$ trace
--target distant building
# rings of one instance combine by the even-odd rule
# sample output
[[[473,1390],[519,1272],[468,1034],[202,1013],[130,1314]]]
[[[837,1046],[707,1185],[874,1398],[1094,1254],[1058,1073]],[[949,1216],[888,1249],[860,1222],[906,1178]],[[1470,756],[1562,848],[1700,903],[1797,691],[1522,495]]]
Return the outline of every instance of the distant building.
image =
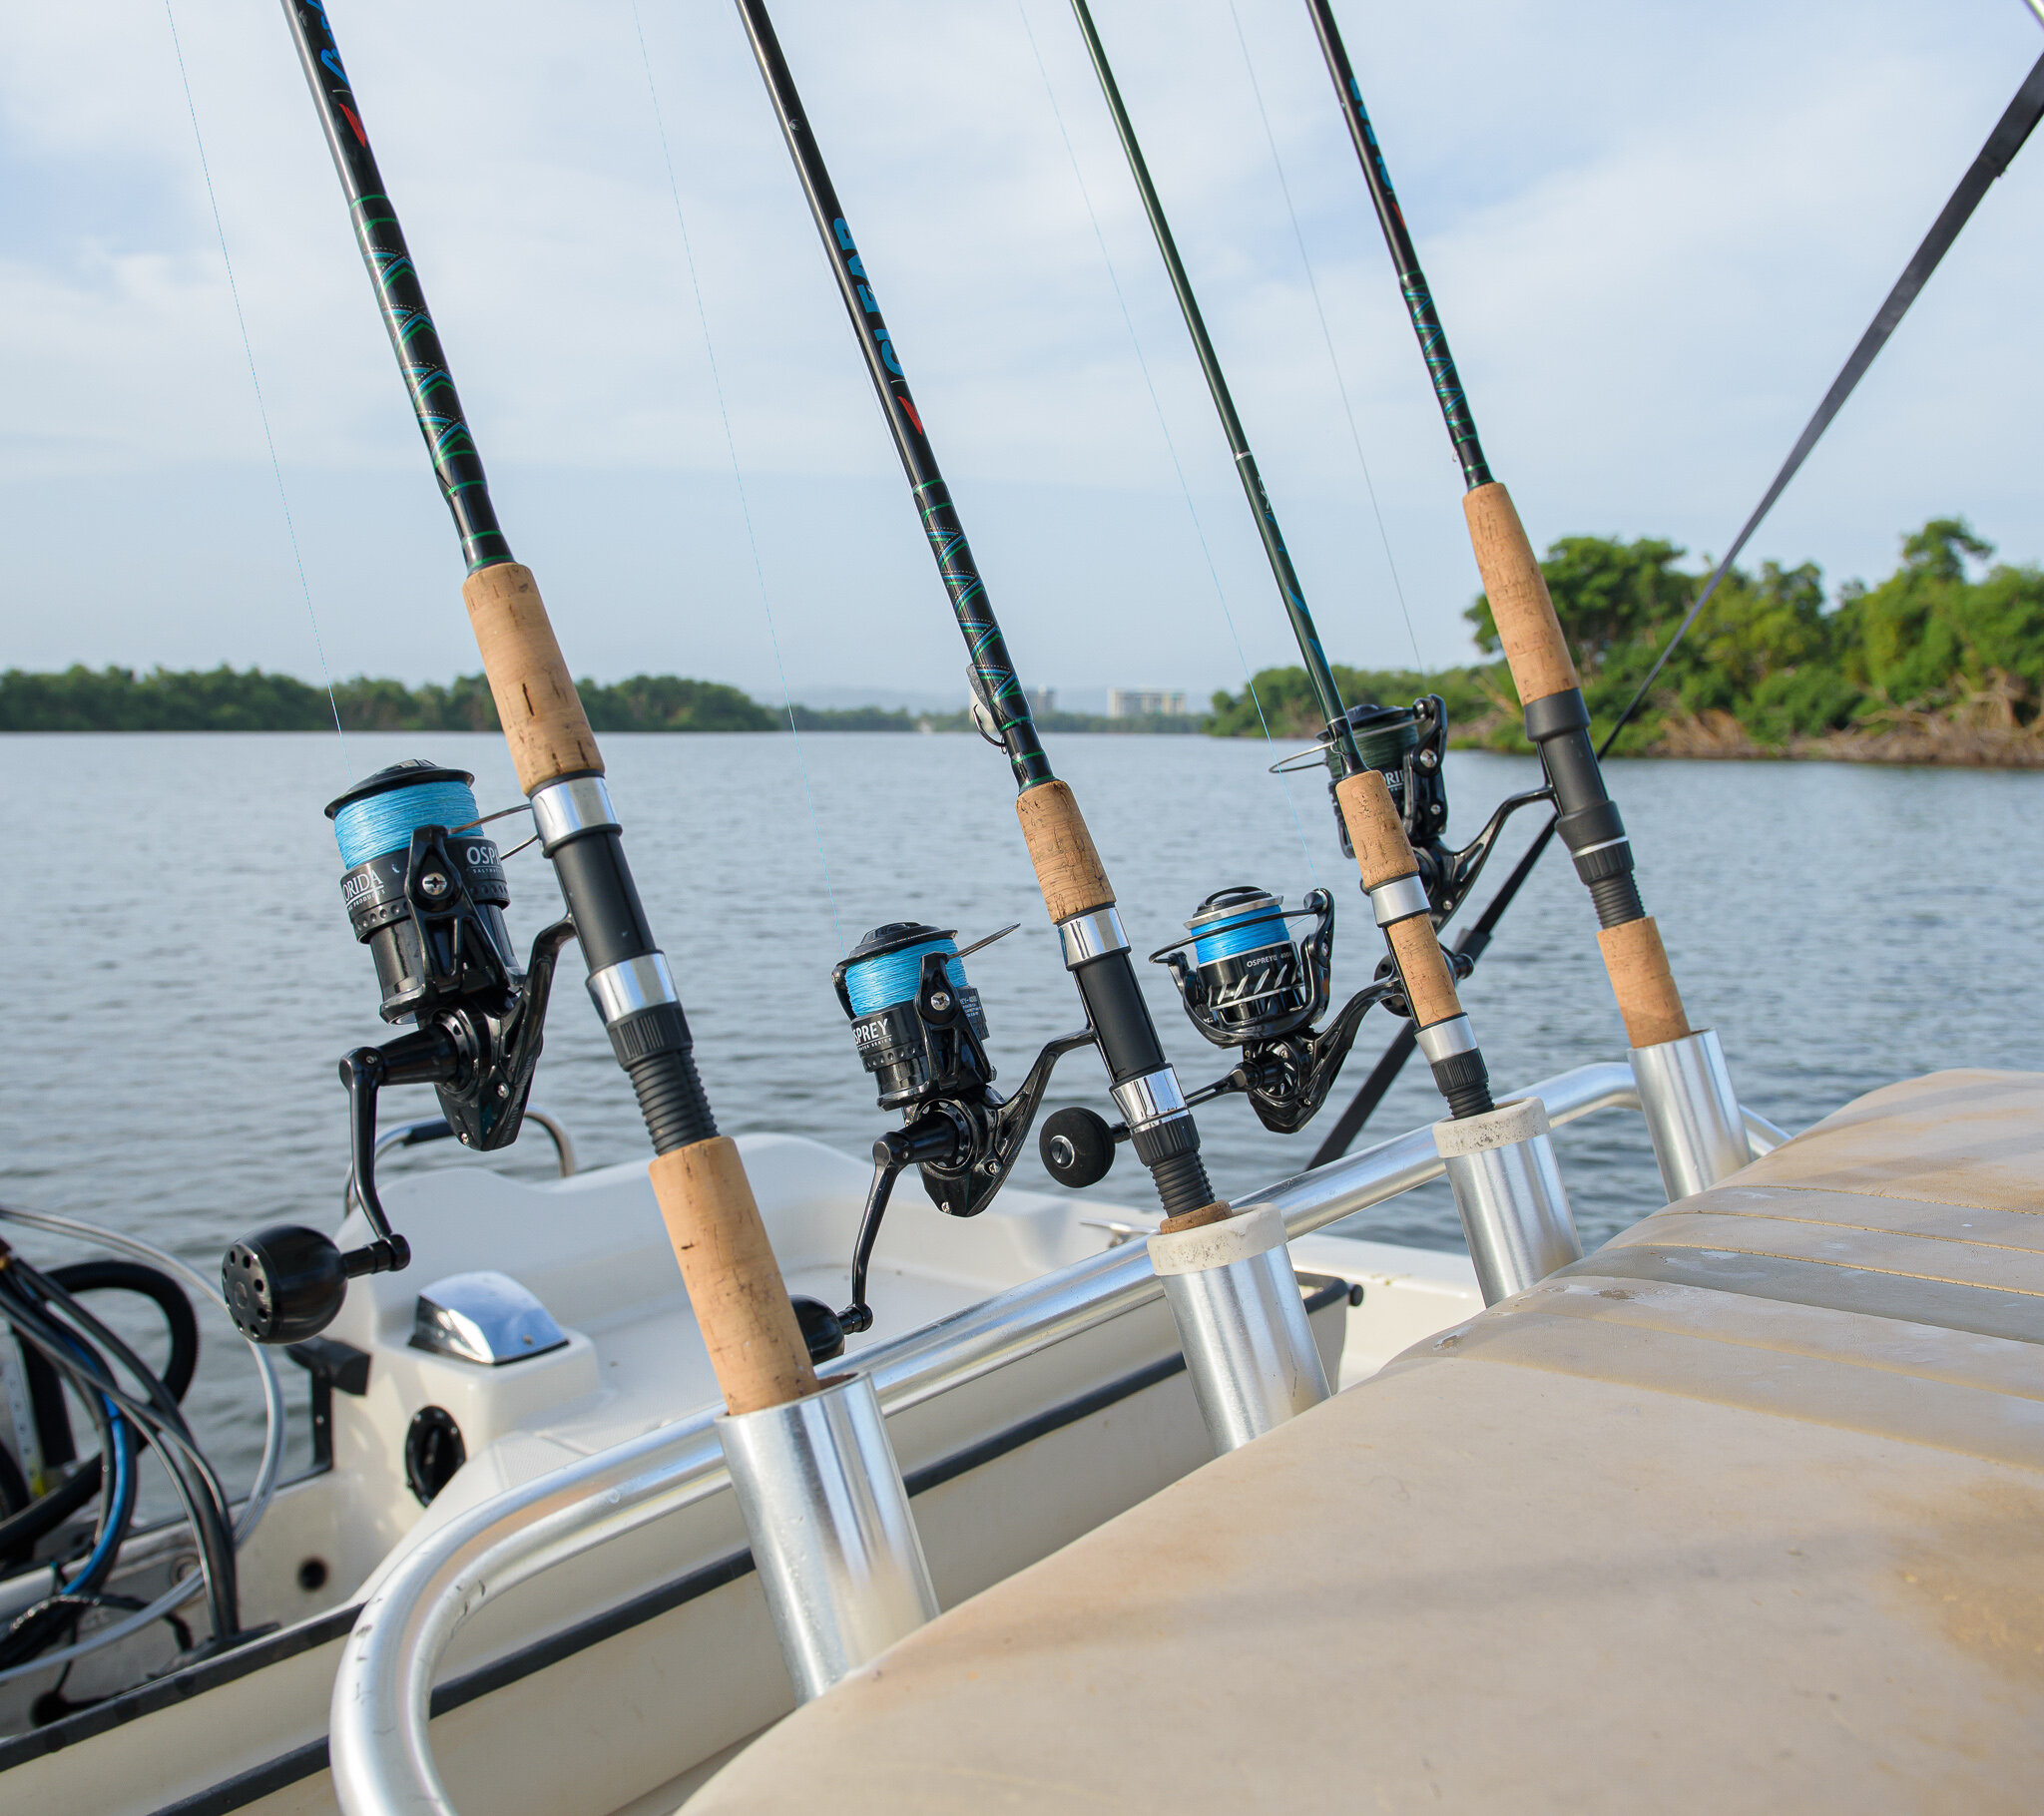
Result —
[[[1057,691],[1055,687],[1025,688],[1025,696],[1032,714],[1036,716],[1046,716],[1056,711]]]
[[[1161,715],[1180,715],[1186,712],[1186,695],[1184,691],[1152,688],[1110,688],[1108,696],[1108,716],[1118,718],[1128,718]]]

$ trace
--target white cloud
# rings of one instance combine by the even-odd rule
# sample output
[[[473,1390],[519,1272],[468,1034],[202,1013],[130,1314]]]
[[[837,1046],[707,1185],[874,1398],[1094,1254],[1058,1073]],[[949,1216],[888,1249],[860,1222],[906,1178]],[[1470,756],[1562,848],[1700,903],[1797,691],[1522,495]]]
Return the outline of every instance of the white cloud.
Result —
[[[1346,3],[1343,22],[1491,453],[1537,535],[1667,532],[1701,551],[1729,538],[2044,40],[2008,0],[1937,8],[1473,4],[1448,11]],[[766,687],[771,674],[628,2],[462,7],[355,3],[333,18],[518,548],[542,568],[579,665],[604,674],[673,667]],[[1235,658],[1015,5],[786,3],[775,10],[782,40],[1028,673],[1072,687],[1138,678],[1197,686],[1229,681]],[[0,32],[0,504],[11,555],[11,662],[254,660],[310,674],[311,655],[162,10],[151,0],[12,11]],[[949,685],[961,660],[735,13],[721,0],[640,3],[768,579],[796,681]],[[474,663],[452,596],[453,556],[281,22],[269,8],[179,0],[178,18],[251,334],[335,667],[437,676]],[[1371,663],[1410,655],[1226,0],[1099,0],[1097,12],[1331,648]],[[2039,281],[2037,146],[1999,188],[1755,549],[1838,576],[1883,571],[1897,534],[1933,511],[1965,510],[2016,559],[2044,555],[2034,484],[2044,400],[2026,334]],[[1303,13],[1293,0],[1238,0],[1425,657],[1456,657],[1472,574],[1447,450]],[[1026,1],[1251,660],[1283,661],[1286,640],[1217,432],[1065,7]]]

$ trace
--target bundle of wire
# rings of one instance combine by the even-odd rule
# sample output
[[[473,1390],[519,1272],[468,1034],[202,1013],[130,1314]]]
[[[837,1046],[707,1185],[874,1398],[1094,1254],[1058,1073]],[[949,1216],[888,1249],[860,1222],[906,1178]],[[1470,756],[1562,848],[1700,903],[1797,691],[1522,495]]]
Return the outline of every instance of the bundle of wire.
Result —
[[[231,1639],[239,1630],[234,1529],[226,1492],[195,1441],[179,1405],[197,1364],[197,1335],[189,1304],[171,1280],[152,1269],[122,1262],[90,1262],[44,1274],[0,1241],[0,1314],[29,1354],[72,1389],[97,1431],[100,1450],[58,1489],[33,1501],[11,1457],[0,1470],[0,1494],[17,1507],[0,1521],[0,1563],[26,1562],[37,1544],[98,1494],[99,1513],[90,1548],[70,1576],[56,1568],[52,1592],[22,1611],[0,1635],[0,1671],[24,1665],[71,1633],[87,1610],[139,1605],[105,1590],[135,1511],[141,1453],[154,1449],[180,1501],[198,1545],[215,1641]],[[134,1290],[158,1302],[172,1330],[171,1358],[161,1377],[80,1302],[75,1293],[99,1288]]]

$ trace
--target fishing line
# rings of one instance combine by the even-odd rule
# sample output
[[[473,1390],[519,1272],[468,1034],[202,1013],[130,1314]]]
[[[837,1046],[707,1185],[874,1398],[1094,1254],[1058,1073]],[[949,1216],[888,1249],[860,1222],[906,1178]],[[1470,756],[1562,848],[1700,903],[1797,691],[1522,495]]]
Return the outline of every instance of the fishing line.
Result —
[[[165,0],[166,14],[195,141],[261,425],[304,603],[341,749],[344,770],[352,777],[334,689],[271,429],[245,314],[236,279],[177,27],[172,0]]]
[[[1240,664],[1268,747],[1275,752],[1275,742],[1211,549],[1134,322],[1048,72],[1027,14],[1025,0],[1016,0],[1017,9],[1075,178],[1163,437]],[[1319,879],[1288,780],[1280,769],[1277,772],[1311,880],[1316,887]]]
[[[1620,732],[1637,711],[1675,650],[1731,570],[1732,565],[1888,340],[1993,182],[2001,176],[2044,114],[2044,58],[2040,58],[1882,304],[1762,499],[1600,746],[1599,755],[1608,754]]]
[[[696,264],[637,0],[632,0],[631,11],[668,178],[684,254],[703,335],[707,361],[727,445],[733,479],[751,551],[759,595],[783,695],[783,706],[794,748],[833,927],[840,954],[846,950],[810,778],[795,716],[757,537]]]
[[[1326,318],[1315,273],[1306,245],[1235,0],[1229,0],[1229,7],[1253,93],[1255,97],[1311,293],[1324,344],[1344,410],[1385,555],[1387,565],[1414,654],[1416,671],[1424,669],[1409,608],[1403,590],[1339,361]]]

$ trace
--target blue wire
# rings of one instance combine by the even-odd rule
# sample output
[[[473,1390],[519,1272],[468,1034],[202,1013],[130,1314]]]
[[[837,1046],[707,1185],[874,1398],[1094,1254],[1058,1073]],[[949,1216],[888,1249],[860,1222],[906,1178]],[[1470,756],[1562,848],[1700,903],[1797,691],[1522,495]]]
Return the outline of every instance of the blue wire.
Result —
[[[350,869],[375,858],[408,847],[414,830],[422,826],[462,827],[475,823],[480,815],[472,787],[457,781],[433,781],[387,790],[342,806],[334,816],[334,830],[344,867]]]
[[[61,1586],[62,1594],[81,1594],[93,1591],[111,1571],[135,1501],[133,1428],[117,1405],[107,1396],[101,1395],[114,1440],[109,1510],[97,1547],[77,1576]]]
[[[923,956],[930,953],[950,954],[945,971],[955,991],[968,987],[962,961],[956,957],[955,941],[947,938],[925,941],[896,952],[860,961],[846,968],[845,988],[855,1016],[863,1016],[913,999],[920,984]]]

